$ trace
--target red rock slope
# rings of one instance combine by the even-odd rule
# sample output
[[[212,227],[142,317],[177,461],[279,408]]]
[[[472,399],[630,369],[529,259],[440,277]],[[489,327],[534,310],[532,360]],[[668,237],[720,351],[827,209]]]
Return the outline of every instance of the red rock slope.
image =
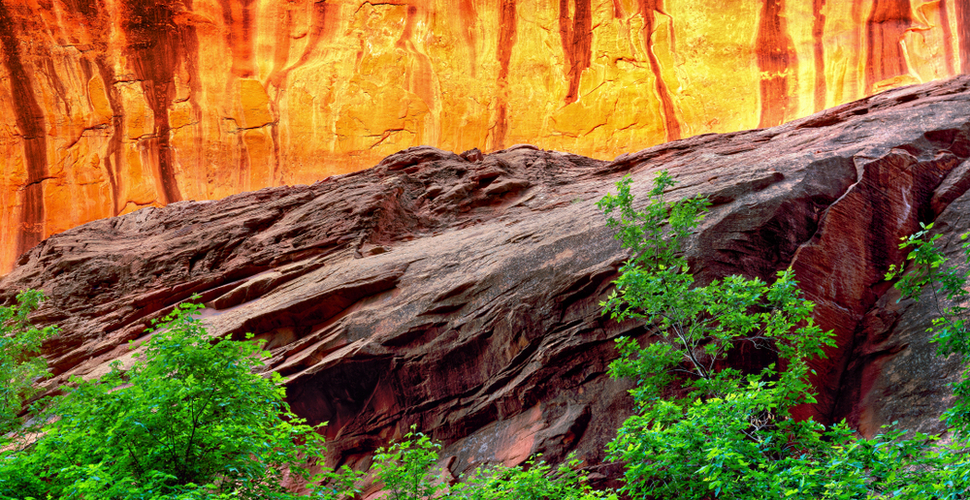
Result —
[[[970,77],[894,90],[775,128],[692,138],[648,149],[607,162],[519,145],[486,156],[474,151],[459,155],[423,146],[394,154],[372,169],[327,179],[308,186],[270,188],[209,202],[183,202],[90,223],[49,238],[25,254],[12,272],[0,280],[0,297],[8,301],[18,289],[43,288],[51,298],[37,319],[60,324],[66,334],[46,347],[59,383],[72,374],[94,376],[128,352],[127,341],[142,339],[145,325],[194,293],[202,294],[211,333],[253,333],[268,340],[272,368],[288,377],[289,397],[296,412],[312,420],[330,422],[326,431],[335,460],[360,464],[371,451],[414,425],[445,443],[444,456],[455,475],[482,461],[518,463],[537,451],[556,461],[572,450],[595,462],[630,408],[626,382],[611,381],[605,373],[618,334],[644,334],[637,324],[615,325],[599,315],[599,304],[626,253],[614,242],[594,204],[622,175],[631,174],[641,195],[657,171],[668,168],[680,182],[673,195],[709,194],[715,206],[689,247],[690,261],[702,280],[737,272],[769,278],[779,269],[792,265],[810,298],[818,302],[819,323],[837,332],[839,347],[818,364],[819,404],[802,412],[828,421],[845,417],[868,433],[887,421],[932,431],[957,367],[934,357],[923,332],[930,318],[929,304],[896,304],[893,291],[881,278],[888,265],[902,259],[895,244],[921,221],[935,220],[948,239],[970,227],[970,200],[963,192],[970,183]],[[758,352],[739,352],[737,363],[754,364],[766,361]]]

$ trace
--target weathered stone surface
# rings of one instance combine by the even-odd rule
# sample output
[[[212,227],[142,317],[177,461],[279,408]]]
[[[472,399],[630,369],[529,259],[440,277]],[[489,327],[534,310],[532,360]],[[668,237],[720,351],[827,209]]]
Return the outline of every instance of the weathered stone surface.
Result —
[[[366,466],[370,452],[415,425],[444,443],[443,458],[454,476],[481,462],[518,463],[536,451],[555,461],[572,451],[594,464],[630,408],[627,382],[610,380],[605,373],[617,335],[648,336],[636,323],[615,324],[600,316],[598,306],[624,256],[594,205],[622,175],[633,175],[635,193],[644,195],[655,172],[667,168],[679,182],[671,196],[709,195],[715,204],[688,248],[689,260],[702,281],[736,272],[769,279],[779,270],[792,265],[808,296],[818,303],[818,323],[836,331],[839,347],[818,363],[819,404],[799,411],[826,421],[847,417],[866,433],[896,419],[904,426],[932,431],[958,367],[933,356],[924,331],[932,316],[929,302],[898,304],[882,273],[903,258],[897,240],[931,219],[949,238],[970,228],[962,165],[970,155],[970,77],[894,90],[771,129],[693,137],[605,161],[519,145],[487,155],[472,151],[460,155],[426,147],[396,152],[372,169],[329,178],[309,186],[269,188],[209,202],[182,202],[92,222],[49,238],[23,256],[17,267],[0,281],[0,297],[8,301],[20,288],[43,288],[51,298],[36,319],[61,325],[66,334],[45,347],[59,383],[70,375],[97,376],[111,360],[129,357],[127,340],[143,341],[145,325],[194,293],[206,303],[205,320],[213,334],[254,332],[274,354],[268,366],[286,376],[293,410],[315,422],[324,421],[334,461]],[[745,367],[770,362],[770,355],[741,346],[733,361]]]
[[[182,200],[215,199],[263,187],[312,182],[326,176],[372,166],[383,157],[406,147],[428,145],[458,152],[477,147],[488,152],[525,142],[602,159],[695,134],[772,126],[890,88],[970,72],[970,16],[965,1],[907,0],[737,0],[729,2],[642,0],[84,0],[3,0],[0,4],[0,272],[8,272],[19,255],[47,236],[89,221]]]

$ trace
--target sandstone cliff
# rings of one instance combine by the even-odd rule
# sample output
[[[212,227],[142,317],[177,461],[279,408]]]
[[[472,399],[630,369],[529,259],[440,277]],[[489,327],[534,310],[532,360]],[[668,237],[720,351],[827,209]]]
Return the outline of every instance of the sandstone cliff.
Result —
[[[268,186],[313,182],[325,176],[369,167],[387,155],[410,146],[429,145],[455,152],[479,147],[489,153],[520,142],[609,160],[618,154],[693,135],[772,126],[896,86],[952,76],[970,68],[970,8],[961,0],[743,0],[728,2],[657,0],[260,0],[3,0],[0,4],[0,272],[7,272],[19,255],[45,237],[92,220],[186,199],[215,199]]]
[[[51,298],[36,319],[61,325],[65,334],[45,347],[59,384],[69,375],[98,376],[112,359],[129,359],[128,340],[143,341],[146,324],[192,294],[201,294],[210,331],[217,334],[254,332],[274,354],[269,367],[286,376],[293,410],[315,422],[329,421],[326,431],[334,461],[365,465],[371,451],[414,425],[446,444],[443,454],[455,475],[480,462],[518,463],[537,451],[556,461],[572,450],[594,464],[629,409],[628,382],[610,380],[605,373],[617,335],[646,335],[636,323],[615,324],[600,315],[598,306],[624,256],[594,205],[622,175],[631,174],[641,197],[656,171],[667,168],[679,182],[673,196],[709,195],[715,204],[689,248],[689,261],[702,280],[737,272],[766,278],[791,265],[808,296],[818,304],[818,323],[837,333],[838,347],[816,365],[820,404],[800,411],[826,421],[846,418],[868,435],[892,420],[912,429],[939,431],[937,416],[951,397],[946,386],[958,373],[954,362],[935,358],[924,331],[932,316],[932,302],[900,303],[882,276],[888,266],[901,260],[897,239],[917,229],[919,221],[935,221],[951,252],[958,252],[957,235],[970,227],[970,76],[943,82],[894,90],[774,128],[680,140],[607,161],[519,145],[486,155],[473,150],[459,155],[428,147],[409,149],[387,157],[374,168],[301,186],[268,188],[209,202],[182,202],[92,222],[49,238],[29,251],[0,283],[0,298],[9,302],[20,288],[43,288]],[[736,363],[762,363],[757,352],[741,352]]]

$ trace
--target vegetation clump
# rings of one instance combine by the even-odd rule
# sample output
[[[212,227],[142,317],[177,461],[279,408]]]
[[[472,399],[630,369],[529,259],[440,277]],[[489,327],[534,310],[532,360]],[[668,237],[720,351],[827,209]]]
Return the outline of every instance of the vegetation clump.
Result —
[[[758,499],[967,498],[970,485],[970,464],[959,443],[953,448],[934,449],[937,437],[917,434],[905,440],[903,431],[889,429],[872,439],[857,438],[844,422],[829,428],[812,420],[794,420],[789,413],[795,405],[815,403],[808,362],[833,344],[831,332],[823,332],[812,320],[814,304],[802,297],[791,269],[780,272],[770,285],[755,277],[730,276],[702,286],[695,283],[682,252],[683,242],[704,216],[708,203],[702,196],[667,203],[663,192],[676,182],[664,171],[656,179],[645,209],[634,209],[629,177],[617,184],[617,194],[609,194],[598,203],[617,237],[632,254],[620,270],[615,290],[601,306],[616,320],[643,320],[651,333],[644,346],[629,337],[617,340],[621,356],[610,367],[612,376],[634,379],[635,414],[625,422],[609,447],[610,457],[627,463],[623,492],[637,499]],[[746,343],[749,349],[767,350],[775,362],[745,373],[729,364],[728,353]],[[935,281],[932,275],[921,281],[903,280],[911,289]],[[966,415],[961,402],[951,412],[950,422],[959,422],[952,414]],[[954,290],[966,280],[949,279]]]
[[[956,355],[964,368],[959,380],[953,386],[956,402],[943,416],[946,425],[965,439],[970,439],[970,366],[970,309],[965,305],[970,298],[967,283],[970,279],[970,233],[961,234],[964,270],[957,266],[947,265],[947,258],[937,244],[942,235],[932,233],[933,224],[921,224],[921,230],[903,239],[900,248],[911,249],[905,260],[911,261],[911,271],[903,275],[903,266],[892,266],[886,276],[887,281],[902,275],[895,285],[902,295],[900,300],[907,299],[918,301],[925,290],[929,290],[938,312],[927,332],[934,334],[929,342],[937,344],[937,355],[944,357]]]
[[[16,298],[17,304],[12,306],[0,307],[0,436],[5,435],[21,428],[23,422],[19,416],[25,403],[37,394],[36,382],[49,376],[46,361],[40,355],[41,343],[59,333],[56,327],[37,328],[28,321],[28,316],[36,310],[44,299],[43,293],[35,289],[19,293]],[[0,445],[4,438],[0,437]]]
[[[142,353],[133,354],[134,364],[126,370],[116,361],[108,374],[93,382],[74,377],[63,395],[52,399],[42,415],[46,422],[37,441],[0,460],[0,498],[127,499],[180,499],[213,498],[272,499],[301,498],[283,487],[288,477],[318,484],[323,477],[311,478],[310,469],[323,461],[323,438],[313,428],[290,412],[278,373],[266,378],[254,372],[268,355],[257,341],[235,341],[228,337],[211,340],[196,315],[200,305],[182,304],[156,326]]]
[[[442,479],[441,469],[437,466],[439,445],[427,436],[413,430],[400,441],[377,452],[373,469],[376,477],[387,492],[386,498],[393,500],[439,499],[444,500],[497,500],[512,499],[539,500],[617,500],[617,495],[612,492],[595,490],[589,484],[587,476],[579,470],[580,461],[571,458],[555,468],[536,457],[531,458],[522,467],[511,467],[496,465],[479,467],[461,481],[452,485]]]

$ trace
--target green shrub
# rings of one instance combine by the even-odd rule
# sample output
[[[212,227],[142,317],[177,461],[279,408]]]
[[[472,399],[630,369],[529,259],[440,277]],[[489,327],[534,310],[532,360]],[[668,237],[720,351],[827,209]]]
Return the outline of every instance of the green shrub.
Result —
[[[412,429],[402,440],[377,453],[373,470],[391,500],[447,499],[460,500],[502,500],[512,498],[519,500],[617,500],[614,493],[594,490],[588,484],[586,475],[579,471],[580,461],[571,459],[554,469],[535,457],[527,461],[524,467],[488,466],[480,467],[462,481],[452,486],[443,480],[441,471],[436,465],[440,446],[425,435]]]
[[[963,272],[956,266],[947,266],[945,254],[935,246],[942,235],[931,233],[934,224],[921,224],[921,230],[903,239],[900,249],[912,248],[905,259],[912,262],[911,270],[900,278],[894,285],[902,294],[900,300],[908,298],[918,301],[924,289],[930,289],[939,314],[927,331],[934,334],[930,341],[937,344],[939,355],[945,357],[955,353],[965,366],[960,378],[953,386],[957,402],[944,415],[945,423],[965,439],[970,438],[970,325],[967,321],[970,316],[970,309],[965,305],[970,297],[966,284],[970,276],[970,265]],[[966,233],[961,236],[965,264],[970,264],[970,242]],[[885,279],[890,280],[902,274],[903,266],[892,265]]]
[[[37,394],[36,382],[49,376],[46,362],[40,355],[41,342],[58,334],[58,329],[54,327],[37,328],[29,322],[28,316],[35,311],[44,299],[43,292],[36,290],[29,290],[17,294],[15,306],[0,307],[0,448],[4,445],[4,435],[20,429],[23,423],[18,416],[23,409],[23,404]]]
[[[644,346],[629,338],[618,339],[620,358],[610,365],[611,376],[634,379],[635,414],[625,422],[609,447],[610,457],[627,463],[623,492],[636,499],[759,499],[964,498],[967,486],[966,461],[960,453],[934,450],[935,437],[922,435],[903,440],[903,432],[890,430],[872,439],[856,439],[844,423],[828,429],[813,420],[795,421],[788,413],[795,405],[815,403],[808,361],[833,344],[831,332],[822,332],[812,321],[813,304],[801,295],[791,269],[781,272],[770,286],[756,278],[732,276],[698,287],[681,252],[683,239],[690,235],[705,213],[708,202],[700,196],[668,204],[663,192],[675,183],[665,171],[657,177],[645,209],[635,210],[628,177],[617,184],[618,193],[605,196],[598,204],[623,245],[631,250],[631,256],[621,267],[615,290],[601,306],[616,320],[641,319],[651,332]],[[728,353],[742,344],[771,353],[777,361],[747,374],[728,364]]]
[[[440,445],[431,441],[429,437],[421,433],[415,432],[412,427],[412,431],[405,435],[403,440],[395,443],[388,448],[379,450],[374,459],[373,471],[383,484],[391,500],[405,500],[429,498],[435,497],[448,486],[440,480],[440,471],[435,469]]]
[[[596,490],[589,486],[587,476],[579,470],[580,460],[570,459],[555,468],[533,456],[523,466],[509,467],[504,466],[480,467],[465,481],[452,487],[450,497],[459,500],[502,500],[511,498],[525,500],[617,500],[616,494],[610,491]]]
[[[50,403],[43,436],[31,447],[0,461],[0,498],[47,497],[70,499],[159,499],[217,498],[276,499],[299,498],[282,486],[288,474],[303,481],[311,480],[309,468],[323,461],[323,437],[290,412],[279,375],[264,377],[254,373],[267,355],[259,342],[210,338],[195,314],[201,306],[183,303],[156,327],[142,354],[127,371],[116,362],[109,373],[97,381],[71,380],[75,386]]]

